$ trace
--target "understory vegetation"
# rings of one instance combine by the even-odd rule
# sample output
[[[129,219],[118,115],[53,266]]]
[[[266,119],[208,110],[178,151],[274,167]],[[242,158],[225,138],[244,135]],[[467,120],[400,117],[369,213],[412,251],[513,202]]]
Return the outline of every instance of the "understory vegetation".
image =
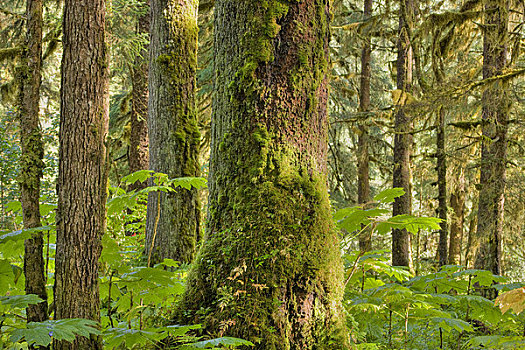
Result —
[[[334,213],[334,221],[341,233],[345,275],[344,305],[348,329],[356,349],[520,349],[524,347],[525,315],[520,313],[525,307],[525,283],[514,282],[485,270],[468,269],[458,265],[446,265],[436,270],[435,265],[421,266],[420,270],[426,272],[415,276],[405,268],[390,266],[389,250],[378,250],[363,252],[352,250],[352,242],[360,232],[366,231],[374,237],[389,234],[393,228],[405,228],[414,233],[439,228],[439,218],[406,216],[390,217],[389,203],[405,192],[401,189],[390,189],[382,192],[375,197],[375,208],[352,207],[341,209]],[[54,203],[43,203],[40,208],[45,226],[32,230],[19,230],[0,234],[0,295],[1,347],[8,349],[26,349],[31,345],[49,345],[53,338],[71,340],[76,336],[100,335],[108,349],[136,349],[173,347],[180,350],[234,348],[252,345],[249,341],[228,337],[207,339],[200,334],[200,325],[173,325],[172,318],[184,289],[184,282],[188,266],[169,259],[150,267],[144,252],[144,234],[136,234],[143,231],[147,192],[172,191],[182,188],[204,188],[206,183],[204,178],[182,178],[170,180],[163,174],[154,173],[155,185],[142,190],[126,192],[124,188],[137,181],[145,181],[152,175],[152,171],[139,171],[122,179],[120,187],[111,187],[108,208],[108,230],[103,239],[103,249],[100,261],[100,296],[102,304],[100,326],[95,322],[83,319],[51,320],[26,324],[24,314],[26,306],[41,301],[36,295],[24,295],[24,277],[22,270],[23,241],[37,231],[44,232],[45,241],[47,289],[52,300],[55,244]],[[13,200],[7,208],[14,215],[14,225],[20,225],[20,204]],[[228,301],[237,298],[242,287],[237,290],[225,291],[221,301],[228,308]],[[496,301],[481,297],[481,291],[493,288],[501,294]]]

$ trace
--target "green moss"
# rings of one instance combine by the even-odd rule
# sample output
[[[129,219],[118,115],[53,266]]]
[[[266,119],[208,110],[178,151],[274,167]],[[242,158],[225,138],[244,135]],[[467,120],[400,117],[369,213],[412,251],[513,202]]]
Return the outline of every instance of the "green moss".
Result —
[[[183,322],[202,323],[208,334],[237,336],[254,341],[258,350],[299,348],[304,349],[344,349],[346,343],[340,305],[342,293],[342,268],[337,235],[333,227],[323,165],[324,159],[318,146],[323,144],[325,116],[319,116],[319,97],[325,87],[327,67],[324,42],[329,38],[324,2],[315,2],[316,11],[310,3],[306,6],[308,13],[293,20],[285,17],[298,10],[298,1],[252,0],[243,15],[249,29],[243,36],[238,56],[223,60],[230,66],[220,74],[218,83],[228,87],[226,94],[219,89],[217,117],[221,130],[228,130],[217,141],[218,151],[212,164],[214,177],[210,196],[208,236],[188,276],[187,291],[181,305],[185,315]],[[275,48],[285,41],[290,45],[287,55],[274,65]],[[287,36],[295,29],[296,37],[283,37],[281,24],[287,24]],[[288,64],[283,75],[279,69],[282,64]]]
[[[31,134],[25,135],[22,140],[22,147],[23,151],[19,161],[21,171],[18,178],[19,185],[33,189],[38,189],[40,185],[40,178],[42,177],[45,164],[42,159],[44,154],[44,146],[41,134],[39,130],[34,130]]]

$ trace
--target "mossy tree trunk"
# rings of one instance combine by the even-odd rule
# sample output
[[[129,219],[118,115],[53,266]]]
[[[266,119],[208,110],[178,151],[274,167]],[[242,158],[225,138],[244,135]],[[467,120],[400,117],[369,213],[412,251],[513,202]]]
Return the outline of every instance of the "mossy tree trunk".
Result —
[[[181,305],[188,322],[202,323],[206,332],[212,335],[231,335],[251,340],[257,344],[255,349],[345,349],[346,345],[341,305],[342,289],[342,269],[338,238],[333,226],[326,182],[328,70],[330,9],[328,0],[283,1],[221,0],[215,2],[215,90],[209,189],[209,217],[205,242],[188,276],[187,289]]]
[[[436,166],[438,178],[438,206],[437,211],[438,217],[442,220],[440,224],[438,247],[437,254],[439,267],[448,264],[448,229],[447,214],[448,210],[447,181],[447,165],[445,145],[446,141],[445,126],[445,110],[442,105],[438,110],[437,136],[436,141],[437,150],[436,152],[437,162]]]
[[[152,17],[151,30],[149,85],[150,89],[148,126],[149,132],[150,170],[167,174],[171,178],[199,175],[198,157],[200,137],[197,121],[195,96],[196,90],[197,46],[198,33],[197,20],[198,0],[151,0]],[[148,206],[146,230],[146,254],[152,256],[152,263],[168,258],[187,263],[191,262],[195,254],[196,244],[199,239],[200,207],[197,191],[178,188],[176,193],[165,194],[151,193],[148,199]]]
[[[399,22],[397,48],[397,89],[402,92],[395,114],[394,162],[393,177],[393,186],[405,189],[404,196],[396,198],[393,207],[393,215],[411,214],[412,210],[411,177],[411,162],[410,158],[413,140],[412,129],[412,119],[405,104],[407,97],[412,91],[412,80],[413,54],[410,36],[414,17],[415,0],[400,0]],[[392,233],[392,265],[397,266],[406,266],[412,269],[411,237],[407,230],[394,229]]]
[[[59,137],[59,170],[57,186],[58,197],[55,290],[55,319],[84,318],[99,321],[100,317],[99,282],[99,259],[102,247],[101,241],[105,228],[105,218],[107,190],[107,176],[108,164],[105,144],[108,126],[109,106],[109,85],[108,52],[105,40],[105,22],[106,4],[104,0],[66,0],[64,4],[61,109]],[[73,343],[54,341],[54,349],[102,349],[102,341],[100,337],[78,337]]]
[[[358,200],[359,204],[364,205],[370,201],[370,183],[369,164],[370,160],[369,151],[369,135],[366,121],[359,126],[360,132],[358,142]],[[360,86],[359,111],[363,113],[369,112],[370,108],[370,91],[371,69],[371,33],[369,30],[364,39],[364,44],[361,55],[361,69]],[[371,249],[371,234],[369,230],[364,230],[359,238],[359,247],[361,251],[366,251]],[[364,5],[364,16],[367,20],[372,14],[372,0],[365,0]]]
[[[148,115],[148,50],[145,46],[141,51],[139,56],[136,57],[132,73],[132,99],[130,146],[129,159],[129,169],[130,173],[149,168],[148,137],[148,127],[147,123]],[[150,24],[149,1],[145,1],[144,6],[149,10],[145,14],[138,19],[137,30],[137,34],[149,36]],[[137,190],[145,188],[147,183],[136,182],[131,188]]]
[[[26,21],[27,31],[26,44],[19,69],[20,88],[19,101],[20,115],[19,113],[22,153],[20,164],[21,173],[19,179],[24,228],[33,228],[41,226],[39,205],[40,193],[40,184],[44,166],[43,160],[44,148],[39,122],[39,108],[41,77],[42,51],[42,0],[28,0],[26,7]],[[31,305],[27,308],[27,322],[40,322],[47,319],[47,299],[45,269],[43,255],[43,240],[42,233],[36,233],[33,238],[25,241],[24,268],[26,294],[35,294],[44,300],[41,304]]]
[[[450,197],[450,204],[453,210],[454,214],[451,219],[450,224],[450,234],[449,251],[448,264],[457,265],[462,263],[461,254],[461,248],[463,237],[464,216],[465,206],[465,183],[464,172],[462,170],[454,189]]]
[[[507,134],[508,112],[510,103],[508,85],[505,81],[499,81],[485,87],[482,98],[482,142],[477,234],[480,240],[480,246],[475,263],[476,268],[488,270],[495,274],[502,274],[501,257],[501,244],[503,229],[505,174],[507,151]],[[487,79],[501,74],[506,67],[507,59],[509,4],[507,0],[483,0],[484,9],[483,66],[483,78]]]

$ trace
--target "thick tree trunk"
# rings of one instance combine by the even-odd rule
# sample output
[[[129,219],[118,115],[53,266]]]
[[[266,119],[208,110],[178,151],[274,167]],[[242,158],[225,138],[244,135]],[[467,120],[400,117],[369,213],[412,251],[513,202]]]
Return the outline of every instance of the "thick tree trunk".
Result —
[[[501,257],[501,243],[503,228],[505,177],[507,146],[507,128],[509,103],[507,84],[502,80],[494,84],[486,86],[482,99],[482,112],[483,128],[480,181],[477,234],[480,240],[480,248],[476,257],[475,268],[488,270],[495,274],[502,274]],[[484,0],[485,22],[483,56],[483,78],[487,79],[501,74],[506,65],[507,57],[509,5],[507,0]]]
[[[284,3],[278,0],[261,3],[255,0],[216,0],[215,35],[215,90],[210,173],[209,219],[206,239],[188,278],[187,289],[182,304],[189,322],[202,323],[207,333],[237,336],[256,342],[256,349],[344,349],[346,345],[341,305],[342,287],[342,269],[338,238],[333,226],[326,184],[328,70],[330,1],[312,0]]]
[[[196,90],[197,44],[198,35],[197,20],[198,5],[196,0],[151,0],[152,17],[151,32],[149,85],[150,89],[148,126],[149,130],[150,170],[167,174],[171,178],[199,175],[198,157],[200,137],[197,122],[195,96]],[[152,192],[148,199],[148,206],[146,230],[146,254],[152,256],[152,263],[168,258],[187,263],[191,262],[195,254],[196,244],[200,237],[200,205],[197,191],[178,188],[176,193],[162,193],[158,204],[159,194]]]
[[[105,229],[105,209],[107,193],[107,156],[105,143],[108,126],[109,104],[108,85],[109,81],[108,66],[108,55],[105,39],[105,20],[106,4],[104,0],[66,0],[64,5],[62,74],[59,163],[59,170],[57,190],[58,195],[56,268],[55,293],[55,319],[79,317],[98,321],[100,317],[99,282],[98,272],[101,249],[101,239]],[[102,340],[95,336],[90,339],[79,337],[72,343],[54,341],[54,349],[102,349]]]
[[[448,264],[455,265],[461,264],[461,248],[463,237],[464,216],[465,204],[465,182],[463,170],[460,175],[454,191],[450,197],[450,204],[454,212],[454,215],[451,220],[450,227],[450,236],[449,251]]]
[[[438,178],[437,185],[438,183],[438,206],[437,210],[438,216],[442,221],[440,224],[438,248],[437,252],[439,267],[448,264],[448,256],[447,252],[448,244],[448,228],[447,217],[448,207],[447,198],[448,200],[447,191],[447,182],[446,178],[447,174],[447,166],[445,146],[446,139],[445,130],[445,109],[441,106],[438,111],[437,148],[437,166],[436,166]]]
[[[412,210],[411,179],[411,174],[410,159],[413,137],[411,133],[412,129],[412,122],[411,118],[407,113],[405,104],[407,99],[405,93],[411,93],[412,87],[412,78],[413,54],[409,35],[411,28],[413,17],[413,12],[415,7],[414,0],[400,0],[400,10],[397,48],[398,52],[397,63],[397,89],[402,92],[395,116],[394,160],[393,179],[393,186],[402,188],[407,192],[403,196],[396,198],[393,207],[393,215],[411,214]],[[392,233],[392,264],[395,266],[406,266],[412,269],[411,239],[410,233],[405,230],[394,229]]]
[[[21,174],[19,178],[24,228],[33,228],[41,226],[39,205],[40,193],[40,183],[44,166],[43,160],[44,148],[39,122],[39,108],[41,77],[42,49],[42,0],[28,0],[26,11],[27,31],[26,46],[19,69],[20,87],[19,103],[20,111],[20,125],[22,152],[20,163]],[[31,305],[27,308],[27,322],[40,322],[47,319],[47,294],[45,284],[45,271],[43,255],[43,242],[42,233],[38,233],[31,239],[25,240],[24,269],[26,294],[35,294],[44,300],[41,304]]]
[[[369,139],[367,123],[363,122],[360,126],[360,131],[358,143],[358,200],[359,204],[364,205],[370,201],[369,161]],[[361,56],[360,102],[359,111],[367,113],[370,109],[370,91],[371,69],[371,35],[369,32],[365,38]],[[359,247],[361,251],[366,251],[371,249],[371,234],[369,230],[364,230],[359,238]],[[364,17],[369,18],[372,13],[372,0],[365,0],[364,7]]]
[[[148,50],[146,47],[141,50],[140,55],[136,57],[132,75],[132,100],[131,123],[130,148],[129,157],[129,169],[130,173],[142,170],[148,169],[149,165],[148,140],[148,126],[147,124],[148,114]],[[148,9],[148,13],[142,16],[138,19],[137,34],[142,35],[148,35],[150,28],[150,14]],[[136,182],[130,189],[140,190],[146,187],[147,183]],[[149,0],[143,5],[149,7]]]

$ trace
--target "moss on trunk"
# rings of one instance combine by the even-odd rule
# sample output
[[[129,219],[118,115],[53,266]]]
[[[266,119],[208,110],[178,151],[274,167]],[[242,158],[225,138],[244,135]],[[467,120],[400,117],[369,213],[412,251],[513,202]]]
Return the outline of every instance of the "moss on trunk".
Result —
[[[216,1],[215,35],[216,73],[210,173],[209,218],[205,242],[188,277],[188,287],[182,303],[186,321],[201,322],[209,334],[238,336],[256,342],[256,349],[344,349],[346,345],[341,304],[342,290],[342,268],[337,234],[333,228],[326,184],[327,120],[327,81],[329,26],[329,2],[320,0],[294,1],[223,1]]]
[[[151,0],[152,13],[149,82],[149,116],[148,120],[150,155],[150,169],[167,174],[171,178],[199,175],[198,157],[200,137],[197,121],[195,98],[196,91],[197,47],[198,34],[197,21],[198,2],[194,0]],[[200,238],[200,205],[197,191],[179,188],[176,193],[163,194],[151,193],[148,199],[148,208],[146,230],[146,256],[152,246],[152,263],[161,261],[165,258],[169,258],[187,263],[191,262],[195,254],[197,242]],[[158,222],[157,208],[161,208]],[[160,205],[156,202],[160,197]]]

